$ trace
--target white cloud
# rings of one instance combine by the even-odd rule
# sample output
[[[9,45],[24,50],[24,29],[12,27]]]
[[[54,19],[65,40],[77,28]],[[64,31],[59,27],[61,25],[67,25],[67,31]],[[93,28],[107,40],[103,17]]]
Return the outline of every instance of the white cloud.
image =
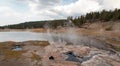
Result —
[[[37,13],[43,10],[43,11],[46,10],[47,10],[54,7],[59,4],[60,4],[61,0],[27,0],[28,4],[28,5],[30,8],[32,12]]]
[[[42,15],[44,18],[44,16],[48,17],[57,18],[64,18],[68,16],[77,16],[79,15],[88,13],[92,11],[100,11],[104,9],[106,10],[110,10],[110,9],[112,10],[116,8],[120,8],[120,0],[79,0],[75,2],[71,3],[67,5],[60,5],[60,4],[62,0],[56,0],[58,1],[54,0],[45,0],[47,1],[43,0],[29,0],[29,7],[30,7],[32,12],[36,14]]]
[[[36,20],[40,17],[38,16],[37,16],[29,12],[23,12],[25,13],[18,12],[7,6],[0,6],[0,25],[13,24],[15,24],[27,21]]]
[[[63,0],[45,0],[47,1],[43,0],[26,0],[27,4],[28,2],[28,6],[29,6],[32,13],[38,15],[36,16],[42,17],[40,19],[44,18],[45,19],[47,20],[48,19],[63,18],[64,17],[61,17],[58,13],[53,11],[53,7],[54,8],[59,5],[61,5],[62,1]]]
[[[91,11],[97,11],[101,9],[99,8],[101,8],[97,2],[90,0],[80,0],[74,3],[72,3],[68,5],[62,6],[58,6],[53,9],[60,13],[61,11],[62,14],[66,14],[66,16],[73,15],[77,15],[78,13],[78,15],[87,13]]]
[[[10,17],[11,15],[14,16],[18,16],[19,14],[10,8],[5,6],[1,6],[0,9],[0,13],[5,17]]]
[[[1,6],[0,9],[0,15],[1,13],[0,18],[1,18],[0,21],[0,25],[8,24],[14,21],[12,20],[15,20],[16,21],[14,17],[18,18],[19,15],[21,15],[17,13],[17,12],[6,6]],[[17,20],[18,20],[18,19],[17,18]]]
[[[24,4],[25,5],[29,7],[29,8],[23,12],[21,12],[12,7],[7,5],[0,6],[0,15],[1,13],[0,18],[1,18],[0,21],[0,25],[9,24],[18,23],[27,21],[38,20],[56,19],[62,18],[66,18],[68,16],[79,16],[83,14],[85,14],[92,11],[100,11],[104,9],[107,10],[114,10],[115,8],[119,8],[120,10],[120,0],[78,0],[75,2],[74,2],[67,4],[62,5],[64,4],[62,4],[64,0],[15,0],[18,2],[22,4],[23,2]],[[14,5],[14,2],[9,2],[11,3],[7,2],[8,5],[9,3]],[[13,6],[17,6],[19,8],[20,6],[16,4],[16,5]],[[4,2],[5,4],[5,1]]]
[[[110,10],[111,9],[112,10],[116,8],[120,8],[120,0],[95,0],[100,4],[98,5],[102,6],[102,9]]]

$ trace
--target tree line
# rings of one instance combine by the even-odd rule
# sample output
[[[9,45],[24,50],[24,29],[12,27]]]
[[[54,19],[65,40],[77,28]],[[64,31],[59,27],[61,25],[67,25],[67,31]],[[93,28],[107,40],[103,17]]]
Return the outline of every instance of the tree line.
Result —
[[[53,20],[41,21],[34,21],[28,22],[17,24],[11,25],[1,26],[0,29],[27,29],[38,28],[42,28],[46,27],[46,26],[50,28],[54,28],[54,29],[58,27],[59,26],[65,27],[64,26],[64,24],[68,21],[66,20],[71,20],[75,26],[81,27],[81,25],[83,25],[85,23],[89,22],[90,23],[99,21],[103,22],[112,21],[116,21],[120,20],[120,9],[116,9],[112,11],[111,10],[109,11],[104,10],[99,12],[92,12],[85,14],[87,15],[82,15],[74,18],[71,16],[66,19]]]
[[[17,24],[11,25],[1,26],[0,29],[28,29],[39,28],[43,28],[47,27],[52,28],[57,28],[57,26],[63,26],[64,22],[66,22],[66,20],[64,19],[60,19],[62,20],[54,20],[40,21],[34,21],[28,22]]]
[[[71,19],[74,24],[79,27],[83,24],[87,22],[89,22],[90,23],[99,21],[104,22],[112,21],[116,21],[120,20],[120,9],[115,9],[114,11],[110,11],[112,10],[108,11],[104,10],[100,12],[92,12],[88,13],[85,15],[79,16],[75,18],[72,18],[72,16],[68,17],[68,19]]]

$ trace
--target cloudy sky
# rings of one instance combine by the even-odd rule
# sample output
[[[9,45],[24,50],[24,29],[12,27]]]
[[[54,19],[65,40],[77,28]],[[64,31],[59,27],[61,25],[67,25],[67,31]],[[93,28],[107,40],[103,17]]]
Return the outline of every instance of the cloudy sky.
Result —
[[[28,21],[46,20],[53,19],[62,19],[67,17],[68,16],[75,16],[82,15],[88,13],[92,11],[100,11],[104,9],[107,10],[114,10],[116,8],[120,8],[120,0],[0,0],[0,25],[14,24],[23,22]]]

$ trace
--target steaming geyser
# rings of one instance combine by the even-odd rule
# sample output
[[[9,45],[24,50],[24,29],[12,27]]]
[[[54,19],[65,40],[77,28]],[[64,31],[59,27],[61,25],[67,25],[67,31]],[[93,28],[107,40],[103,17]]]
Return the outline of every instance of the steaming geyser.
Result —
[[[83,36],[77,33],[76,33],[75,29],[77,29],[77,27],[75,27],[73,23],[69,20],[69,21],[65,23],[65,26],[66,32],[62,33],[54,32],[50,32],[50,28],[48,28],[48,36],[51,38],[47,40],[52,44],[44,49],[46,49],[46,53],[45,60],[46,62],[47,58],[51,57],[51,56],[55,58],[55,60],[53,61],[61,61],[61,63],[62,65],[62,61],[66,61],[70,61],[83,64],[83,66],[88,63],[94,61],[96,60],[94,59],[101,57],[105,57],[109,56],[110,53],[111,55],[111,52],[115,54],[112,54],[116,56],[116,53],[119,58],[119,53],[112,48],[112,46],[103,41],[90,37],[86,36]],[[57,64],[50,61],[48,62],[51,62],[47,64],[55,64]],[[104,62],[102,63],[98,63],[101,65],[107,64]],[[101,56],[104,55],[106,56]],[[108,57],[110,58],[112,57]],[[54,66],[56,65],[52,65]],[[91,66],[93,66],[92,64]],[[88,61],[90,62],[87,62]],[[60,62],[58,63],[59,64]]]
[[[63,45],[67,44],[78,45],[82,45],[86,46],[93,47],[100,49],[106,50],[109,51],[116,52],[116,51],[112,49],[112,46],[103,41],[90,37],[86,36],[83,36],[77,33],[76,33],[75,29],[77,29],[77,27],[73,24],[71,20],[68,20],[68,22],[65,22],[64,26],[66,31],[63,33],[54,32],[50,32],[50,28],[48,24],[44,27],[47,27],[47,33],[50,38],[48,40],[51,44],[54,43],[55,44],[59,44]]]

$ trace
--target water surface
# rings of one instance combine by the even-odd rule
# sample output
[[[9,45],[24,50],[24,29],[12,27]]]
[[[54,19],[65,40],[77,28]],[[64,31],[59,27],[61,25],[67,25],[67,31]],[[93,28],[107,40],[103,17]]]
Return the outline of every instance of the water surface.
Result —
[[[14,41],[19,42],[23,41],[36,40],[48,40],[46,38],[47,34],[45,33],[41,33],[27,32],[0,32],[0,42],[10,41]]]

